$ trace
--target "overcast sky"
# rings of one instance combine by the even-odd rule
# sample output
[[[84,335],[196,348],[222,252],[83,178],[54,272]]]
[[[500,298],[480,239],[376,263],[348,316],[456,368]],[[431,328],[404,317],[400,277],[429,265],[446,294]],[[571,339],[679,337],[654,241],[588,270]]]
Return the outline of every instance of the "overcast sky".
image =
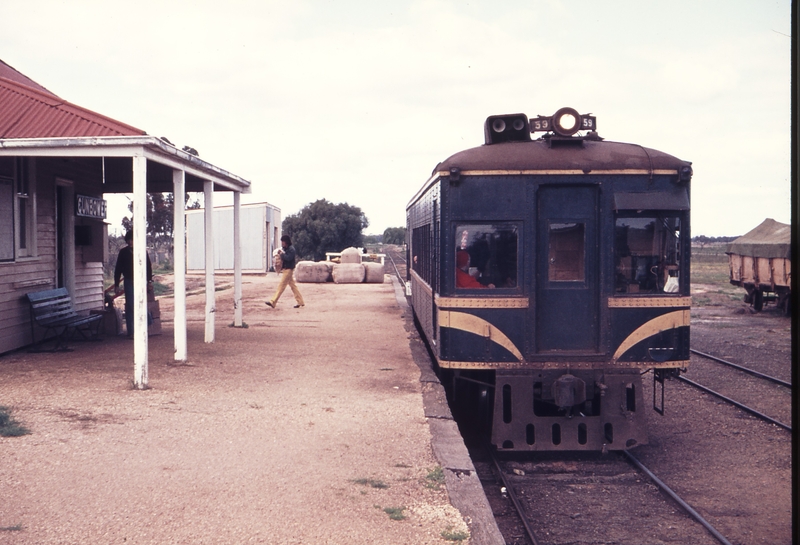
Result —
[[[68,101],[198,150],[201,158],[252,182],[252,194],[243,196],[242,203],[266,201],[279,207],[284,218],[319,198],[359,206],[369,218],[368,234],[405,224],[405,206],[440,161],[461,150],[483,144],[483,122],[488,115],[522,112],[533,118],[567,106],[596,115],[599,134],[608,140],[637,143],[693,162],[692,235],[742,235],[767,218],[790,222],[790,138],[791,0],[607,0],[431,0],[383,2],[372,0],[149,1],[26,0],[0,3],[0,59]],[[117,228],[124,209],[115,204],[108,219]]]

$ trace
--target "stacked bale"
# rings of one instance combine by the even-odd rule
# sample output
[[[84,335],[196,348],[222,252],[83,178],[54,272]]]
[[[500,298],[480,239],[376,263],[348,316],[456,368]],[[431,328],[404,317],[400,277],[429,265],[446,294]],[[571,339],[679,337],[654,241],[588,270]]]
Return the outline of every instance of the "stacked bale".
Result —
[[[365,271],[365,283],[384,283],[384,267],[382,264],[373,262],[368,262],[363,264]]]
[[[332,275],[333,281],[338,284],[349,283],[361,283],[364,281],[365,273],[365,267],[360,263],[342,263],[333,265]]]
[[[361,253],[358,249],[353,247],[350,247],[342,251],[341,255],[340,264],[361,264]]]
[[[357,248],[352,247],[344,249],[341,254],[340,263],[333,265],[332,276],[334,283],[340,284],[347,283],[360,283],[364,281],[365,271],[361,261],[361,253]]]
[[[331,264],[327,262],[301,261],[297,263],[294,273],[294,277],[297,282],[306,283],[324,283],[330,281],[331,277]]]
[[[328,261],[321,262],[301,261],[297,263],[294,273],[295,281],[303,283],[322,283],[332,281],[337,284],[352,283],[384,283],[384,266],[379,263],[361,263],[362,255],[359,249],[351,247],[342,251],[339,264]]]

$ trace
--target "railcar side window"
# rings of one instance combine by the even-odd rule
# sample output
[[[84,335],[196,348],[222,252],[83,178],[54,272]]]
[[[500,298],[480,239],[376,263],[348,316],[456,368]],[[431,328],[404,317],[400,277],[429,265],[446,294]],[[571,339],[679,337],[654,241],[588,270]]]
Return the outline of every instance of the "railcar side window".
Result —
[[[483,288],[517,288],[518,227],[514,225],[502,224],[458,224],[455,230],[455,239],[456,287],[460,289]]]
[[[574,223],[552,222],[548,225],[549,232],[548,267],[548,281],[585,281],[585,267],[584,263],[585,227],[583,223]]]
[[[616,293],[638,294],[675,293],[679,291],[679,281],[681,265],[680,258],[680,217],[651,214],[650,216],[620,217],[616,218],[615,233]]]
[[[414,228],[412,232],[412,269],[428,284],[432,284],[432,261],[431,252],[432,248],[431,231],[431,225],[427,224],[420,227]]]

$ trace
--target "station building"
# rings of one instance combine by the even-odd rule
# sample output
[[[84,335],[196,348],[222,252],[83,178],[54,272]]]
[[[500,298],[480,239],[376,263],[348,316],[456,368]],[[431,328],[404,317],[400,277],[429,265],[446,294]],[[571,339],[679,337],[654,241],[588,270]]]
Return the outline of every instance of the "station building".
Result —
[[[147,193],[174,193],[175,205],[175,239],[184,239],[184,198],[186,191],[203,192],[207,210],[213,210],[213,193],[220,191],[234,192],[233,217],[238,220],[241,193],[250,193],[250,182],[200,159],[192,149],[179,149],[164,139],[148,135],[145,131],[68,102],[0,60],[0,354],[26,346],[34,340],[26,293],[65,287],[77,312],[103,308],[103,263],[108,252],[105,195],[117,193],[133,194],[134,254],[134,277],[145,279],[146,215]],[[176,265],[176,317],[175,327],[176,359],[186,359],[185,291],[184,268]],[[134,345],[137,386],[146,386],[147,338],[145,326]],[[213,263],[206,262],[207,308],[205,342],[213,342]],[[146,324],[146,281],[137,284],[136,324]],[[207,255],[213,254],[213,215],[205,214],[203,238]],[[175,263],[185,263],[185,245],[175,244]],[[234,231],[234,252],[240,252],[237,222]]]

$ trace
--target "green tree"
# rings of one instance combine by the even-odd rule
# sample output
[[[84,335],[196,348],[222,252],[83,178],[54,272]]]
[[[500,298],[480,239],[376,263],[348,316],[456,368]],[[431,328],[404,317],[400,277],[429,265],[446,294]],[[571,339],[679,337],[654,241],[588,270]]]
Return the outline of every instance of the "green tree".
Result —
[[[159,246],[171,246],[173,237],[174,193],[147,193],[147,230],[148,244]],[[190,196],[187,192],[185,196],[185,209],[197,209],[201,206],[199,200],[189,203]],[[121,222],[125,231],[131,230],[133,225],[132,218],[124,217]],[[128,209],[133,213],[133,201],[128,203]]]
[[[307,205],[295,215],[287,216],[282,223],[283,232],[290,236],[300,259],[325,260],[325,252],[339,252],[348,247],[361,247],[363,243],[363,231],[369,224],[368,220],[360,208],[346,203],[334,204],[323,198]]]
[[[400,245],[404,244],[406,235],[406,227],[396,227],[394,228],[388,228],[384,231],[383,236],[383,244],[393,244]]]
[[[147,193],[147,247],[155,252],[150,256],[155,266],[173,263],[173,243],[174,193]],[[185,209],[197,209],[201,207],[199,199],[189,203],[190,196],[187,192],[185,196]],[[133,224],[132,218],[124,217],[121,222],[124,231],[132,230]],[[133,202],[129,201],[128,208],[133,213]],[[115,262],[117,253],[113,252],[113,262]]]

